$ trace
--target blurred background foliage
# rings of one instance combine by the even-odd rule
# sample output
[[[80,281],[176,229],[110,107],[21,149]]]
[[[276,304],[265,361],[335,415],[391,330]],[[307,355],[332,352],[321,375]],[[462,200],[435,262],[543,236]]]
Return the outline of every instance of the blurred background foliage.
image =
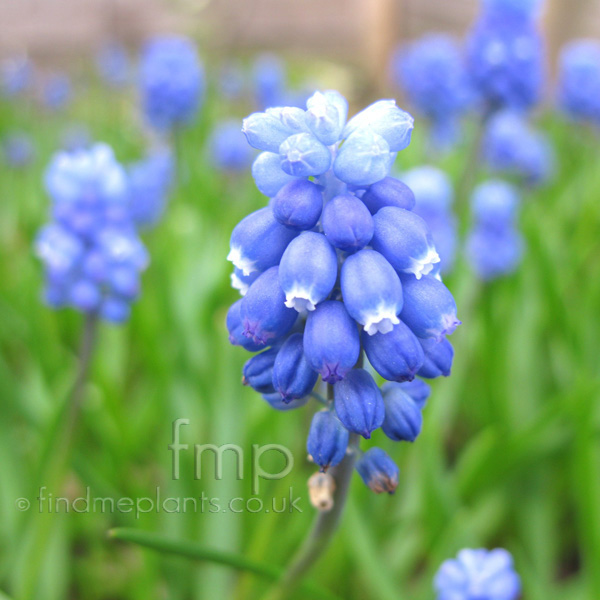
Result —
[[[225,261],[231,229],[245,214],[266,204],[247,172],[221,173],[207,161],[209,132],[224,117],[240,118],[253,107],[223,103],[215,88],[218,69],[205,57],[211,87],[198,121],[175,139],[178,172],[166,216],[158,227],[143,236],[153,258],[130,322],[121,327],[103,325],[86,395],[68,454],[61,449],[69,443],[62,412],[75,372],[82,317],[72,311],[51,311],[40,302],[42,271],[30,248],[36,231],[47,219],[49,202],[44,191],[43,172],[69,124],[84,122],[92,138],[109,143],[122,163],[141,158],[147,141],[137,111],[135,91],[113,92],[84,70],[72,104],[63,112],[42,111],[32,103],[1,101],[0,134],[19,128],[35,139],[35,161],[26,169],[0,168],[0,384],[2,413],[0,420],[0,588],[16,599],[258,598],[267,587],[264,581],[217,566],[187,562],[107,539],[107,531],[114,526],[130,526],[241,553],[262,562],[281,566],[292,555],[313,519],[305,484],[315,468],[305,460],[305,437],[313,410],[278,413],[239,382],[246,353],[229,345],[224,323],[227,307],[238,295],[229,286],[230,265]],[[462,547],[505,546],[513,552],[527,600],[595,600],[600,597],[600,291],[600,152],[596,133],[544,109],[540,120],[557,153],[555,172],[546,185],[527,192],[519,219],[527,249],[517,273],[486,284],[477,279],[462,256],[445,282],[454,293],[463,325],[452,338],[456,353],[452,377],[434,382],[422,435],[414,445],[395,446],[378,431],[373,439],[399,462],[402,480],[394,497],[375,496],[355,477],[340,532],[312,577],[345,599],[433,599],[431,580],[440,563]],[[301,496],[302,513],[141,514],[39,514],[35,498],[41,485],[55,496],[84,497],[88,486],[92,497],[154,497],[158,485],[162,497],[251,497],[250,479],[236,480],[231,470],[218,482],[208,466],[199,481],[193,478],[193,452],[182,453],[182,478],[171,479],[171,422],[178,417],[191,419],[181,438],[186,443],[236,444],[245,449],[248,471],[252,444],[284,444],[296,457],[293,472],[281,481],[261,482],[260,498]],[[352,88],[351,100],[376,97],[335,65],[300,60],[291,64],[291,80]],[[471,163],[475,124],[470,125],[454,151],[435,159],[458,187]],[[398,159],[402,170],[428,162],[426,126],[417,123],[411,146]],[[462,231],[469,224],[468,193],[455,198]],[[21,497],[31,499],[32,509],[19,513],[14,502]],[[60,456],[68,456],[68,477],[59,478]],[[474,179],[486,178],[482,167]]]

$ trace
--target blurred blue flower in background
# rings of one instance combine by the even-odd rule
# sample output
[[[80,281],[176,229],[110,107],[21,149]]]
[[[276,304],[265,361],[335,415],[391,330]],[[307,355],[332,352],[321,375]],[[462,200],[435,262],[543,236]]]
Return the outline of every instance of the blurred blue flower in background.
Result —
[[[252,162],[254,154],[241,130],[237,120],[228,120],[217,124],[210,137],[209,148],[210,154],[209,161],[219,169],[225,171],[239,171],[248,168]]]
[[[430,229],[436,249],[441,259],[439,265],[442,273],[448,273],[453,267],[456,253],[457,235],[457,221],[452,211],[454,192],[450,179],[444,171],[432,166],[420,166],[400,174],[400,178],[414,192],[416,203],[413,211],[425,220]]]
[[[600,126],[600,42],[595,40],[577,40],[564,46],[561,52],[559,63],[558,88],[558,105],[567,115],[576,120],[588,121]]]
[[[174,160],[171,152],[167,147],[153,151],[144,159],[128,167],[130,207],[132,219],[141,228],[151,227],[157,224],[163,215],[167,204],[169,191],[173,181],[174,173]]]
[[[474,96],[466,70],[462,50],[458,42],[450,36],[443,34],[429,34],[405,46],[400,46],[392,56],[391,71],[393,80],[396,86],[404,90],[410,103],[421,113],[430,120],[432,128],[432,138],[436,145],[443,147],[452,143],[458,133],[458,118],[473,104]]]
[[[466,241],[466,257],[479,277],[484,280],[490,280],[514,272],[521,262],[523,251],[523,239],[517,228],[517,214],[520,201],[518,193],[514,187],[500,180],[490,180],[476,187],[471,198],[473,225]]]
[[[222,96],[231,101],[237,100],[243,96],[246,85],[246,77],[244,71],[240,65],[234,62],[228,62],[220,68],[218,81],[219,83],[219,89]]]
[[[483,12],[473,27],[467,38],[467,53],[470,75],[474,85],[486,105],[485,111],[489,113],[504,107],[528,109],[539,101],[544,83],[544,47],[535,18],[537,12],[535,8],[540,2],[528,2],[491,0],[484,3]]]
[[[74,123],[67,126],[62,133],[60,145],[62,149],[68,152],[75,152],[87,149],[92,145],[92,137],[88,127],[80,123]]]
[[[132,69],[129,57],[126,49],[124,45],[116,41],[112,41],[104,44],[99,50],[96,57],[96,63],[98,71],[103,80],[111,86],[117,88],[125,86],[131,81],[132,73]]]
[[[63,73],[54,73],[45,80],[42,91],[42,101],[45,107],[51,110],[60,110],[66,107],[72,98],[73,92],[71,80],[67,74]]]
[[[284,99],[286,95],[287,83],[286,69],[282,60],[273,54],[262,54],[255,61],[252,70],[256,102],[259,108],[263,110],[270,107],[284,105]]]
[[[2,141],[2,149],[4,161],[6,164],[14,168],[22,168],[27,166],[35,159],[35,148],[33,140],[31,136],[23,132],[14,132],[7,135]]]
[[[161,131],[167,131],[175,127],[183,125],[193,120],[199,108],[204,91],[205,81],[203,69],[193,42],[185,38],[172,36],[155,38],[146,44],[142,53],[139,77],[141,100],[145,117],[151,126]]]
[[[463,549],[458,554],[456,559],[448,559],[440,567],[435,577],[434,584],[437,595],[437,600],[516,600],[520,595],[521,588],[520,577],[515,571],[512,557],[509,552],[503,549],[496,549],[489,551],[485,549]]]
[[[20,95],[26,91],[32,86],[34,79],[34,67],[32,62],[26,55],[13,57],[2,62],[1,69],[1,86],[2,94],[9,97]]]
[[[549,140],[544,134],[533,129],[523,114],[515,111],[504,110],[491,117],[486,127],[482,141],[482,153],[487,164],[492,170],[519,176],[529,185],[543,184],[553,172],[554,160],[554,153]]]
[[[328,409],[314,420],[309,437],[309,450],[323,470],[343,459],[350,432],[367,438],[387,420],[386,429],[394,439],[414,441],[420,430],[421,389],[416,400],[396,394],[386,402],[370,371],[358,365],[362,344],[368,361],[380,376],[395,382],[410,382],[427,362],[426,377],[448,375],[453,354],[445,339],[459,324],[453,297],[441,281],[431,275],[439,260],[427,222],[413,211],[415,196],[405,184],[389,176],[396,153],[409,146],[414,119],[389,99],[375,102],[348,120],[348,102],[336,91],[315,92],[306,102],[306,110],[295,107],[278,107],[248,116],[242,126],[249,144],[262,152],[255,160],[252,172],[259,190],[271,198],[269,205],[245,217],[232,231],[229,258],[235,267],[232,283],[244,296],[229,309],[227,323],[231,343],[252,351],[267,349],[245,365],[244,380],[277,407],[310,394],[319,374],[322,382],[333,386],[333,405],[329,394]],[[377,492],[392,492],[398,484],[398,467],[382,450],[371,449],[359,459],[356,468],[367,485]],[[452,193],[448,189],[445,209],[447,215]],[[437,352],[437,345],[444,344],[444,352]],[[280,393],[279,404],[273,394]]]
[[[140,272],[146,268],[149,260],[147,252],[137,234],[128,209],[128,189],[125,171],[115,160],[111,149],[107,145],[98,144],[89,150],[72,153],[60,153],[52,160],[46,175],[46,188],[52,200],[53,222],[40,229],[35,242],[35,249],[46,270],[45,300],[53,309],[69,306],[86,313],[95,314],[108,321],[123,322],[129,317],[130,305],[140,294]]]

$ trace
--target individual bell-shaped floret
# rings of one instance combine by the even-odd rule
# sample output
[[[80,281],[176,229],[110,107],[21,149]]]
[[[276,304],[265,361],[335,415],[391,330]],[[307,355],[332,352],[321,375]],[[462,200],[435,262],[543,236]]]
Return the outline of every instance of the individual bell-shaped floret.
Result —
[[[131,305],[128,301],[116,296],[107,296],[102,302],[99,311],[101,318],[107,321],[117,324],[123,323],[129,319],[131,312]]]
[[[485,226],[477,225],[470,233],[466,241],[467,257],[469,262],[480,278],[484,280],[492,280],[498,277],[514,272],[521,262],[524,244],[521,234],[511,225],[496,229]]]
[[[339,140],[343,130],[346,121],[348,110],[348,103],[342,95],[335,91],[326,91],[322,93],[317,91],[307,100],[306,120],[309,127],[313,134],[324,144],[328,146],[333,144]]]
[[[308,395],[312,390],[318,379],[318,373],[312,369],[304,353],[302,333],[294,333],[282,345],[275,360],[272,375],[272,383],[274,387],[281,395],[283,402],[290,402]]]
[[[308,401],[309,397],[307,396],[303,398],[290,400],[289,402],[284,402],[279,392],[268,394],[263,394],[262,397],[270,406],[276,410],[281,411],[285,411],[292,410],[303,407]]]
[[[281,224],[294,229],[303,230],[312,229],[317,223],[321,215],[323,204],[323,198],[320,186],[308,180],[302,179],[296,179],[283,186],[277,193],[271,202],[271,206],[274,216]]]
[[[373,447],[366,451],[357,461],[355,467],[365,484],[375,493],[386,493],[393,494],[398,486],[399,474],[399,468],[384,450],[377,447]]]
[[[361,324],[369,335],[373,335],[378,332],[387,333],[391,331],[394,325],[399,323],[398,315],[402,309],[403,303],[403,296],[402,287],[398,275],[386,259],[379,253],[369,249],[364,249],[347,258],[342,267],[341,276],[341,285],[344,302],[349,313],[355,320]]]
[[[435,249],[430,231],[425,221],[414,213],[397,207],[384,207],[374,217],[375,229],[372,242],[373,249],[382,254],[397,271],[413,274],[418,279],[431,272],[435,264],[441,261]]]
[[[279,153],[281,161],[281,169],[290,176],[301,177],[316,176],[320,175],[328,170],[331,164],[331,151],[325,146],[313,135],[309,133],[300,133],[289,137],[283,142],[279,148]]]
[[[482,225],[490,229],[503,229],[514,224],[519,206],[520,202],[518,191],[513,185],[501,180],[490,180],[478,185],[473,192],[471,199],[471,206],[474,220],[477,225]]]
[[[100,305],[102,297],[99,287],[93,282],[86,279],[79,279],[73,283],[68,291],[68,299],[70,304],[75,308],[83,312],[94,312]]]
[[[289,137],[303,131],[307,131],[303,110],[291,107],[270,109],[265,112],[254,113],[243,120],[242,130],[251,146],[260,150],[277,153],[282,143]]]
[[[322,233],[306,231],[290,242],[281,259],[279,270],[279,277],[281,286],[286,295],[286,306],[295,309],[299,312],[307,311],[313,311],[318,303],[328,298],[335,284],[337,277],[337,256],[335,250]]]
[[[425,275],[419,280],[410,274],[402,278],[404,305],[400,317],[418,338],[433,338],[440,341],[446,335],[451,334],[460,323],[456,316],[456,306],[453,296],[443,283],[431,275]]]
[[[243,335],[244,328],[241,315],[241,307],[242,299],[237,301],[229,308],[226,319],[226,325],[228,330],[230,343],[236,346],[240,346],[250,352],[256,352],[264,348],[264,344],[255,343],[253,340]]]
[[[297,312],[285,306],[285,295],[279,283],[278,267],[274,266],[264,272],[250,287],[242,301],[240,310],[243,324],[243,334],[258,344],[266,345],[283,336],[291,330],[297,318]]]
[[[251,387],[256,391],[263,394],[274,393],[275,389],[273,385],[273,368],[278,352],[278,348],[270,348],[248,359],[243,368],[243,384]]]
[[[335,383],[344,378],[356,363],[360,352],[360,341],[357,326],[348,313],[343,303],[336,301],[326,301],[319,304],[315,310],[309,313],[304,334],[304,351],[311,368],[320,373],[323,380],[328,383]]]
[[[409,395],[418,406],[422,409],[424,408],[432,390],[429,385],[420,379],[415,379],[409,382],[404,382],[399,384],[402,390]]]
[[[373,215],[377,213],[381,208],[391,206],[401,208],[408,210],[412,210],[415,205],[415,195],[409,186],[395,178],[391,177],[385,177],[385,178],[371,185],[365,192],[361,198],[362,201]]]
[[[349,434],[337,417],[330,409],[325,409],[318,412],[313,416],[307,440],[307,451],[315,463],[321,467],[321,471],[326,471],[330,466],[334,466],[341,462],[345,455],[349,439]]]
[[[424,351],[424,362],[418,372],[419,376],[429,379],[433,379],[442,376],[446,377],[450,375],[454,353],[451,343],[445,338],[439,341],[433,338],[419,340]]]
[[[345,183],[355,186],[366,186],[374,183],[382,179],[389,173],[394,157],[386,140],[369,128],[357,129],[351,136],[346,139],[340,148],[334,162],[333,169],[336,176]]]
[[[371,432],[379,428],[383,421],[385,412],[382,394],[372,376],[365,369],[352,369],[344,379],[336,383],[334,387],[334,395],[335,409],[338,417],[346,429],[359,434],[366,439],[371,438]]]
[[[245,296],[248,290],[250,285],[260,276],[261,272],[259,271],[254,271],[249,275],[245,275],[241,269],[235,268],[234,267],[234,271],[230,275],[231,287],[238,290],[241,296]]]
[[[250,214],[237,224],[232,233],[230,241],[230,252],[227,258],[231,262],[247,276],[256,271],[262,272],[269,268],[278,264],[285,250],[292,239],[297,236],[297,232],[283,226],[275,219],[270,208],[265,207]]]
[[[392,152],[397,152],[405,149],[410,143],[412,131],[414,127],[414,120],[412,116],[398,107],[394,99],[376,101],[349,120],[343,132],[343,137],[347,138],[359,130],[369,129],[384,138]]]
[[[398,322],[389,333],[376,333],[370,336],[363,330],[362,343],[368,359],[373,368],[386,380],[398,382],[413,380],[417,372],[423,364],[424,354],[418,339],[404,323]]]
[[[353,195],[349,194],[335,196],[325,207],[323,211],[322,223],[323,231],[330,244],[343,251],[352,253],[362,249],[370,242],[373,236],[374,228],[373,218],[363,202]]]
[[[255,160],[252,166],[252,175],[260,192],[269,197],[275,196],[283,186],[291,182],[300,179],[289,175],[281,169],[281,159],[278,153],[266,152],[262,152]]]
[[[403,441],[414,442],[421,430],[423,421],[422,412],[423,406],[415,401],[397,382],[386,383],[382,388],[382,392],[385,406],[385,417],[382,428],[387,437],[395,441]]]

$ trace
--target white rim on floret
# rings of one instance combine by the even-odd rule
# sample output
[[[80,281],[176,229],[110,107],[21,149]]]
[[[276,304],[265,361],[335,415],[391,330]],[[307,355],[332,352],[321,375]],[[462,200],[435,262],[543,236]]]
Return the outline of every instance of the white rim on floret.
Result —
[[[396,314],[396,306],[380,305],[375,312],[368,314],[364,316],[365,320],[363,326],[368,335],[373,335],[377,333],[385,334],[391,332],[394,326],[400,322]]]
[[[295,309],[297,312],[302,313],[308,311],[314,311],[319,300],[318,298],[314,297],[311,289],[301,288],[296,286],[286,293],[286,301],[285,303],[286,307]]]
[[[237,276],[235,272],[230,275],[231,285],[232,288],[237,289],[242,296],[245,296],[250,286]]]
[[[235,267],[242,271],[244,276],[248,276],[253,272],[258,270],[255,265],[255,261],[250,260],[242,255],[242,251],[240,247],[232,247],[227,257],[227,260],[233,263]]]
[[[440,258],[435,248],[431,247],[423,258],[419,259],[411,258],[411,266],[404,271],[406,272],[414,274],[417,280],[420,280],[423,275],[428,275],[434,268],[435,264],[440,263]]]

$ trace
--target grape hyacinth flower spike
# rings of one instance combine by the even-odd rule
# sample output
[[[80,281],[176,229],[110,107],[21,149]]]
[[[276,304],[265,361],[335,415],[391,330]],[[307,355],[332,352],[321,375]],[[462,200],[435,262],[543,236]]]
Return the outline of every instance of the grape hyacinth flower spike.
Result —
[[[506,550],[498,548],[490,551],[483,549],[464,549],[460,551],[455,559],[448,559],[440,567],[434,579],[434,585],[437,595],[437,600],[516,600],[520,597],[521,589],[520,577],[515,570],[511,554]]]

